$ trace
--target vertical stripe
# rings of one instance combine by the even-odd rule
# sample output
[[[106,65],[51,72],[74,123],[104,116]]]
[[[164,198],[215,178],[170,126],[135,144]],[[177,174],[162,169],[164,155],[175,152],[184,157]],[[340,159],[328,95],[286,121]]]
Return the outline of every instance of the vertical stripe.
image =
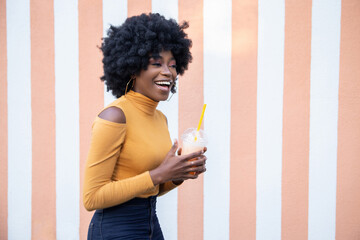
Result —
[[[162,111],[166,115],[168,122],[168,126],[171,138],[178,138],[178,100],[179,96],[176,92],[171,98],[169,97],[168,101],[160,102],[158,109]],[[159,13],[169,19],[171,18],[178,21],[178,0],[152,0],[152,12]],[[179,86],[179,82],[177,82],[177,87]]]
[[[169,19],[171,18],[177,21],[178,21],[178,0],[152,0],[152,12],[155,13],[159,13],[165,17],[165,18]]]
[[[142,14],[143,13],[150,13],[151,11],[151,0],[128,0],[128,12],[127,14],[129,17]]]
[[[78,239],[79,235],[79,206],[80,197],[79,160],[79,74],[78,23],[78,2],[73,0],[54,0],[54,29],[55,51],[55,82],[56,126],[56,227],[57,225],[56,239],[62,240],[71,239]]]
[[[258,78],[257,101],[257,148],[256,152],[257,160],[257,173],[256,178],[257,188],[256,217],[257,215],[256,232],[257,240],[268,239],[281,239],[281,181],[282,159],[282,127],[284,60],[284,33],[285,7],[284,1],[276,0],[259,0],[259,6],[258,59]]]
[[[197,126],[203,106],[203,45],[203,1],[196,1],[184,0],[179,2],[179,22],[186,20],[189,21],[190,26],[186,31],[193,44],[191,51],[193,56],[193,60],[184,76],[180,78],[179,83],[179,136],[188,128]],[[200,175],[197,180],[189,180],[183,183],[178,190],[178,239],[182,240],[203,239],[203,175]],[[207,124],[205,121],[203,126]]]
[[[32,163],[32,139],[31,116],[31,102],[30,45],[30,2],[23,0],[12,0],[6,2],[7,43],[8,63],[7,67],[8,79],[8,239],[22,239],[26,240],[31,238],[31,215]]]
[[[55,89],[54,54],[53,1],[30,0],[31,34],[31,87],[32,127],[32,221],[32,239],[43,239],[48,238],[52,239],[56,237],[56,202],[55,191],[56,187],[55,178]]]
[[[231,80],[231,20],[232,14],[231,9],[232,1],[228,0],[220,2],[216,0],[204,0],[204,7],[204,101],[207,105],[204,128],[209,137],[208,150],[206,154],[210,160],[207,163],[207,171],[204,176],[204,239],[229,239],[229,225],[230,181],[229,177],[230,173],[230,122]]]
[[[255,240],[256,236],[256,131],[257,87],[258,25],[258,2],[251,0],[242,1],[233,1],[232,10],[232,51],[231,84],[231,140],[230,145],[231,149],[230,188],[230,239],[236,240],[240,239]]]
[[[82,191],[85,165],[90,144],[91,136],[91,125],[97,114],[100,112],[104,105],[104,95],[103,84],[100,80],[100,76],[103,74],[101,61],[102,57],[101,53],[97,47],[101,44],[102,32],[103,25],[102,22],[102,0],[93,0],[89,1],[83,0],[79,0],[79,71],[79,97],[80,142],[80,240],[86,239],[89,222],[93,213],[87,212],[83,206],[82,197]]]
[[[166,239],[323,239],[355,239],[359,237],[360,165],[360,109],[359,86],[360,72],[360,5],[358,0],[287,0],[257,1],[247,0],[222,2],[217,0],[195,1],[181,0],[126,0],[58,1],[0,0],[0,153],[0,239],[80,239],[86,239],[88,224],[93,213],[88,213],[83,209],[81,187],[91,134],[91,124],[97,113],[114,98],[104,91],[103,83],[99,79],[102,74],[101,39],[110,24],[119,25],[128,14],[135,15],[152,10],[170,18],[190,21],[190,28],[186,30],[193,42],[193,60],[184,76],[179,78],[178,91],[169,102],[160,103],[159,108],[167,116],[172,139],[177,138],[187,127],[196,127],[204,101],[208,104],[203,125],[209,137],[207,172],[196,181],[191,180],[158,200],[158,215]]]
[[[161,226],[165,239],[177,239],[177,221],[178,191],[179,190],[175,189],[170,192],[159,198],[158,199],[157,210]],[[178,120],[179,116],[178,112],[179,96],[176,92],[169,101],[160,102],[158,109],[166,115],[168,123],[168,127],[170,134],[171,139],[178,139],[178,126],[179,122]],[[157,13],[164,15],[167,19],[171,18],[177,21],[178,19],[178,0],[152,0],[152,12]]]
[[[283,114],[283,147],[282,152],[283,156],[282,175],[282,232],[281,230],[282,239],[295,240],[302,240],[307,239],[308,225],[308,182],[309,160],[309,141],[310,97],[310,75],[311,53],[311,0],[302,1],[290,0],[286,0],[285,9],[285,36],[284,65],[284,83]]]
[[[126,20],[127,16],[127,0],[103,0],[103,37],[107,37],[107,32],[111,24],[112,25],[116,26],[120,25]],[[111,91],[109,91],[108,93],[106,85],[104,85],[104,104],[105,106],[109,104],[117,98],[112,95]]]
[[[341,13],[341,31],[340,54],[339,102],[338,135],[337,194],[336,203],[336,239],[356,239],[360,238],[360,163],[360,73],[360,4],[358,0],[342,0]]]
[[[0,239],[8,239],[8,235],[7,230],[8,226],[7,222],[8,222],[8,163],[8,133],[7,108],[8,110],[7,102],[7,63],[6,24],[6,0],[1,0],[0,3],[0,87],[0,145],[0,189],[1,193],[0,200]]]
[[[309,165],[309,200],[308,239],[312,240],[319,239],[335,239],[336,187],[337,147],[338,94],[339,72],[340,25],[341,5],[340,0],[323,1],[317,0],[313,0],[312,13],[311,70],[310,101],[310,142]]]

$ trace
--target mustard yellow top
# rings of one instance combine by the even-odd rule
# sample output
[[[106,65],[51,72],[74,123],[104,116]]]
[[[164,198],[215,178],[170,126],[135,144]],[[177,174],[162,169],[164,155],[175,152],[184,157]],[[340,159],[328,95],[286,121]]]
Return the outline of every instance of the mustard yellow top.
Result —
[[[111,207],[125,202],[136,197],[145,198],[150,196],[161,195],[176,187],[176,185],[171,182],[154,186],[149,171],[159,166],[172,146],[167,126],[166,118],[160,111],[156,109],[158,103],[137,92],[131,91],[121,97],[106,107],[107,108],[113,106],[120,108],[124,113],[126,120],[124,124],[112,122],[96,117],[92,127],[92,136],[91,143],[85,170],[85,175],[83,193],[83,202],[86,209],[90,211],[96,209],[101,209]]]

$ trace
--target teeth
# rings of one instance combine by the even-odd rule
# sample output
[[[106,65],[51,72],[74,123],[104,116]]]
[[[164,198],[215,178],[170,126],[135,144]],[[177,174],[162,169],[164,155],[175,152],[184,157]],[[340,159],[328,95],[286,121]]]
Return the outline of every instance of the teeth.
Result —
[[[170,86],[171,83],[170,82],[162,81],[158,81],[160,82],[156,82],[156,84],[161,85],[166,85]]]

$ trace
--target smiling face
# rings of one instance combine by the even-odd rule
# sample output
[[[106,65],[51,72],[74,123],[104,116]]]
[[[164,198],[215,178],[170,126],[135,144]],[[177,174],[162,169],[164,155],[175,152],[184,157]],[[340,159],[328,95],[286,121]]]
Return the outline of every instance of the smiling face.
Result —
[[[142,70],[136,78],[134,85],[133,90],[155,101],[163,101],[167,99],[169,95],[171,89],[174,84],[175,79],[177,74],[176,69],[176,62],[171,51],[163,51],[156,55],[152,55],[149,60],[149,64],[147,70]]]

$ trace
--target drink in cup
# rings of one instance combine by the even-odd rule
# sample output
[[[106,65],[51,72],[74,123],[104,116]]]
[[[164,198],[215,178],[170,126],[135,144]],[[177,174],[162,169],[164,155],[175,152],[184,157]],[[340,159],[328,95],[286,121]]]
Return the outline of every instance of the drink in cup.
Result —
[[[203,150],[204,148],[207,144],[207,139],[206,135],[203,130],[199,130],[199,131],[195,128],[189,128],[183,133],[181,137],[182,141],[182,155],[184,155],[195,152]],[[189,173],[195,175],[195,172],[191,172]],[[196,159],[192,159],[188,161],[193,161]]]

